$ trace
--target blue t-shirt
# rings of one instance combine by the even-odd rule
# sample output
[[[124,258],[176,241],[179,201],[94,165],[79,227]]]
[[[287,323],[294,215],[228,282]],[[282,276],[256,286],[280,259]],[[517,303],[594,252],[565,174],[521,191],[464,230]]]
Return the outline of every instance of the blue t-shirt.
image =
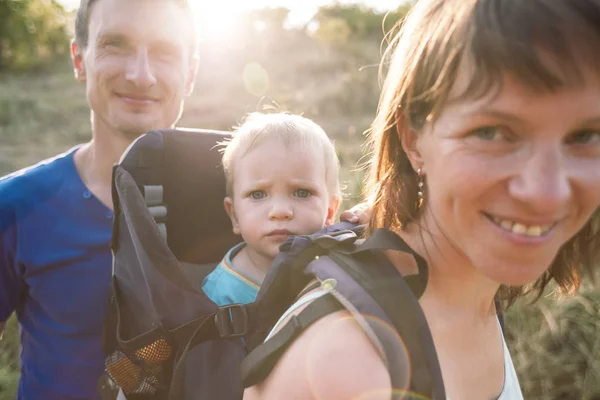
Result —
[[[104,355],[102,349],[102,328],[108,300],[112,268],[110,247],[113,213],[87,189],[75,168],[72,149],[66,153],[0,179],[0,321],[6,321],[15,310],[21,329],[21,379],[19,385],[19,399],[69,400],[76,399],[98,399],[97,382],[104,370]]]
[[[247,304],[254,301],[258,293],[260,287],[260,283],[254,280],[235,268],[230,260],[245,246],[245,243],[240,243],[229,250],[221,262],[204,280],[202,288],[208,297],[215,303],[220,306],[239,303],[240,304]]]

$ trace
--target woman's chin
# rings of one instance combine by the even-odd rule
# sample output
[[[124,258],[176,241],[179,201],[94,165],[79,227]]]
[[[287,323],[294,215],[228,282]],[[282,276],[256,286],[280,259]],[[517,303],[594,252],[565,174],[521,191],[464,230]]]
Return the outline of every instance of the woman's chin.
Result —
[[[540,278],[550,267],[550,263],[533,264],[529,263],[525,265],[517,265],[513,264],[505,265],[499,265],[496,262],[496,265],[489,265],[483,270],[481,272],[490,279],[502,285],[511,286],[523,286],[531,284]]]

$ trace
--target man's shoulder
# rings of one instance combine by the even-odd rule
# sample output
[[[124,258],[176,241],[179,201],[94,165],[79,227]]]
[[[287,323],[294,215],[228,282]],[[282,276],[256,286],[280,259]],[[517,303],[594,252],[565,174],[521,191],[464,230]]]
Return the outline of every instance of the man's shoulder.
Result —
[[[36,198],[40,199],[44,197],[44,193],[56,190],[60,183],[65,177],[70,169],[74,168],[73,159],[73,154],[76,148],[72,149],[53,157],[41,161],[36,164],[13,172],[0,178],[0,209],[5,210],[15,207],[25,201],[29,201]]]

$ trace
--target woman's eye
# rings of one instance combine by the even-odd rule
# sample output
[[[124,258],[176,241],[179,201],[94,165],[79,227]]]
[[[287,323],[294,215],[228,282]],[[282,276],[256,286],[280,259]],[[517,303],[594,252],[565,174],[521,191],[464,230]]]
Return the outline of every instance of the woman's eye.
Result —
[[[266,195],[265,192],[261,190],[256,190],[258,191],[254,191],[249,194],[249,197],[255,200],[259,200],[262,199],[267,196]]]
[[[494,141],[501,140],[505,138],[502,128],[495,126],[484,126],[471,131],[471,135],[483,140],[488,141]]]
[[[568,140],[569,143],[581,145],[596,144],[600,144],[600,130],[597,131],[593,130],[584,131],[578,132],[572,135]]]
[[[311,194],[311,192],[309,190],[305,189],[299,189],[295,191],[295,196],[301,198],[306,198],[310,196]]]

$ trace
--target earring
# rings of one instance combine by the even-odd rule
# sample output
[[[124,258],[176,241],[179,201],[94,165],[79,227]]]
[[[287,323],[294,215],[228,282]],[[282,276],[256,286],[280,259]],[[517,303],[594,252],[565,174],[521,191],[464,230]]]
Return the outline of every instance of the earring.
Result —
[[[417,170],[417,174],[418,182],[417,184],[418,188],[417,197],[418,195],[418,201],[417,206],[419,210],[421,208],[423,204],[425,199],[424,196],[424,185],[425,187],[424,178],[425,174],[424,174],[423,170],[420,166]]]

